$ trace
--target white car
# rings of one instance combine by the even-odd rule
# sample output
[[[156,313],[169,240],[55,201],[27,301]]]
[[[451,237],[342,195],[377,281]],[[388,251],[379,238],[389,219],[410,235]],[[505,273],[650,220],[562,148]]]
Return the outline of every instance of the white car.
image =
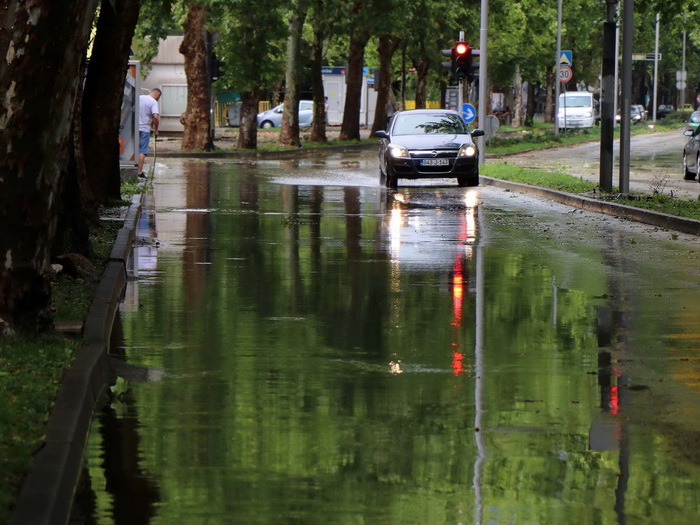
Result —
[[[257,127],[267,129],[281,126],[284,108],[284,104],[280,104],[274,108],[258,114],[257,117]],[[311,125],[313,120],[313,101],[303,100],[299,102],[299,110],[298,115],[300,127],[307,127]]]

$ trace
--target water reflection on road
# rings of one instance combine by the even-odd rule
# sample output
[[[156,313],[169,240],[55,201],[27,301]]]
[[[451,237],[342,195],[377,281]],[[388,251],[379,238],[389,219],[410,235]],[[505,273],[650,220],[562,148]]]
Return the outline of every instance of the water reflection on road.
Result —
[[[122,338],[112,351],[130,364],[164,371],[157,381],[119,381],[114,400],[94,424],[86,463],[96,497],[94,515],[99,523],[625,523],[684,522],[698,510],[698,419],[700,322],[696,314],[698,242],[491,188],[459,189],[452,180],[408,185],[391,194],[379,187],[375,164],[369,154],[280,162],[223,162],[169,161],[160,166],[142,224],[138,279],[130,284],[121,313]]]

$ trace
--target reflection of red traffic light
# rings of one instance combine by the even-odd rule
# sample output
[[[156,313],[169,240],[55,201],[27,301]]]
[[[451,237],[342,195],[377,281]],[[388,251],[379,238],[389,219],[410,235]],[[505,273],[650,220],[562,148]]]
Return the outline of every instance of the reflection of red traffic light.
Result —
[[[610,386],[609,391],[609,413],[616,416],[619,410],[619,405],[618,388],[615,384],[614,386]]]

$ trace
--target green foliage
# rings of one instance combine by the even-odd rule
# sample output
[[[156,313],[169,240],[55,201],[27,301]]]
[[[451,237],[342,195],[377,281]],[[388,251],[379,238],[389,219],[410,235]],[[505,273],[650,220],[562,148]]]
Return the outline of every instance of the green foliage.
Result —
[[[212,31],[220,35],[214,47],[218,58],[225,63],[224,75],[217,83],[217,89],[227,89],[243,92],[269,89],[280,83],[284,77],[286,53],[287,26],[283,16],[288,3],[282,0],[241,0],[236,2],[216,2],[213,8]]]
[[[179,3],[175,0],[144,0],[141,4],[141,9],[132,44],[135,55],[142,65],[142,74],[146,74],[150,63],[157,54],[159,41],[167,36],[180,29],[184,20],[184,3]]]
[[[71,360],[78,346],[77,341],[54,335],[34,340],[18,337],[0,338],[0,395],[3,401],[0,405],[0,476],[4,481],[0,486],[0,523],[9,523],[10,507],[14,501],[21,482],[28,468],[32,455],[42,443],[47,416],[56,394],[63,371]]]

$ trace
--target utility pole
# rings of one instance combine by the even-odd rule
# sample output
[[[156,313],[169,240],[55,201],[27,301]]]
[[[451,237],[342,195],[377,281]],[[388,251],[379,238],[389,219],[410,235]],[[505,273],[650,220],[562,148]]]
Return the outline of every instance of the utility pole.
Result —
[[[654,79],[653,84],[654,88],[653,95],[653,122],[656,123],[657,115],[657,111],[658,81],[658,72],[659,50],[659,36],[660,16],[657,12],[656,17],[655,49],[654,64]]]
[[[478,120],[479,128],[484,129],[486,125],[487,111],[490,111],[490,105],[491,101],[487,100],[488,94],[488,87],[487,62],[488,52],[487,45],[489,0],[481,0],[480,39],[480,53],[479,76],[478,101]],[[484,164],[485,156],[485,136],[477,137],[478,145],[479,165]]]
[[[623,11],[622,60],[621,91],[622,91],[621,102],[620,158],[619,175],[619,189],[621,195],[626,196],[629,192],[630,145],[631,123],[630,114],[632,79],[633,26],[634,14],[634,0],[624,0]]]
[[[555,137],[559,135],[558,117],[559,109],[560,76],[561,70],[560,58],[561,52],[561,37],[562,15],[562,0],[558,0],[558,23],[557,28],[556,51],[556,55],[555,62],[556,66],[555,79],[555,100],[554,123],[554,131]]]
[[[616,74],[616,39],[617,25],[615,7],[619,0],[606,0],[607,8],[607,18],[603,25],[603,46],[602,69],[601,102],[601,127],[599,184],[602,191],[607,192],[612,192],[613,171],[613,150],[615,114],[616,84],[615,80]]]

